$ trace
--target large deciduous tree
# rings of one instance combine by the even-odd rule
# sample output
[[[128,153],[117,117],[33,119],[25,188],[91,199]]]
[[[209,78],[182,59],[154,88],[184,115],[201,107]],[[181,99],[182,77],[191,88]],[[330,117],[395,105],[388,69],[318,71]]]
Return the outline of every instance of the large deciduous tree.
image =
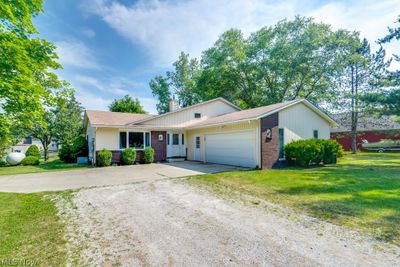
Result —
[[[52,44],[43,39],[33,37],[37,32],[31,21],[33,17],[37,16],[42,10],[43,0],[37,0],[27,1],[19,0],[13,1],[2,1],[0,7],[0,113],[0,124],[2,124],[2,138],[11,139],[12,130],[8,128],[17,123],[22,123],[30,128],[35,121],[39,121],[43,119],[43,115],[46,111],[45,106],[51,104],[54,88],[60,88],[61,84],[57,77],[52,71],[61,67],[57,62],[56,47]]]
[[[115,112],[138,113],[143,114],[147,114],[147,111],[144,110],[140,102],[137,98],[135,99],[128,95],[126,95],[121,99],[114,99],[114,101],[110,104],[109,109],[110,111]]]
[[[171,98],[171,95],[170,86],[167,79],[159,75],[158,75],[150,81],[149,85],[152,91],[153,95],[154,96],[158,99],[158,103],[156,105],[157,110],[160,115],[169,111],[169,102]]]
[[[213,46],[202,53],[201,60],[189,59],[188,54],[182,53],[177,61],[173,64],[174,70],[166,73],[164,77],[158,76],[150,82],[153,94],[163,102],[161,106],[166,107],[166,96],[175,95],[182,106],[190,105],[217,97],[223,97],[244,108],[250,108],[303,97],[318,103],[326,101],[335,95],[333,84],[337,75],[343,67],[341,63],[346,52],[346,44],[354,33],[342,30],[333,31],[329,25],[314,22],[311,18],[296,17],[293,21],[284,20],[279,22],[274,27],[265,27],[245,38],[240,30],[234,29],[229,30],[222,34]]]

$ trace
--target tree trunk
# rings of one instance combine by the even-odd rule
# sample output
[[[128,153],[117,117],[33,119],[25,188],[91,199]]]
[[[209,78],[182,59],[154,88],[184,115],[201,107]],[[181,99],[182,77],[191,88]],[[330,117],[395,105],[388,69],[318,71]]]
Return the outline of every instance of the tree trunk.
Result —
[[[355,76],[355,71],[353,65],[351,68],[351,129],[352,149],[352,153],[355,154],[357,153],[357,120],[356,103],[355,94],[356,96]]]

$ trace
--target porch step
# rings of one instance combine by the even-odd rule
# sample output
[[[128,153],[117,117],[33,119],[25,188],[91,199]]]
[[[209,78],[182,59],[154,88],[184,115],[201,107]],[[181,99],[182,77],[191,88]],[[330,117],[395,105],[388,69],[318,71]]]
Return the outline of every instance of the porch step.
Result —
[[[185,158],[184,157],[181,157],[177,158],[169,158],[168,157],[167,162],[176,162],[185,161]]]

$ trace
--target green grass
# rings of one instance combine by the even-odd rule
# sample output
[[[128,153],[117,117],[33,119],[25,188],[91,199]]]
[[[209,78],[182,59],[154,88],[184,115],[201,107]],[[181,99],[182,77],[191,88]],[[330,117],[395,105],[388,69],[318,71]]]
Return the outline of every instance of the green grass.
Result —
[[[67,244],[63,238],[64,230],[64,226],[57,215],[57,210],[53,202],[42,194],[30,194],[0,193],[0,260],[14,260],[18,262],[18,266],[23,265],[23,261],[29,260],[38,263],[34,266],[61,266],[65,265],[67,256],[65,244]]]
[[[24,174],[29,173],[50,172],[68,170],[78,169],[85,168],[89,168],[92,166],[86,165],[82,165],[67,163],[65,163],[56,157],[54,158],[50,158],[47,162],[41,161],[39,165],[35,166],[22,166],[20,165],[16,166],[12,166],[0,167],[0,176],[3,175]]]
[[[255,196],[260,198],[305,212],[310,215],[357,230],[371,234],[379,239],[400,245],[400,153],[362,153],[355,156],[348,154],[335,165],[307,169],[293,168],[274,170],[235,171],[222,173],[191,177],[189,181],[215,187],[228,188]]]

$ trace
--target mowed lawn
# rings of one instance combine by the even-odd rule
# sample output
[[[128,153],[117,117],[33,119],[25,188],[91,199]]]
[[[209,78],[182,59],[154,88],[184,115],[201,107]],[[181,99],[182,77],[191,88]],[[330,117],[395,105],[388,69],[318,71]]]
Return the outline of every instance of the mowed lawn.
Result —
[[[68,170],[78,169],[85,168],[89,168],[93,166],[87,165],[80,165],[76,164],[66,163],[62,161],[56,157],[53,158],[51,158],[46,162],[42,160],[41,160],[40,164],[36,166],[24,166],[20,165],[16,166],[12,166],[0,167],[0,176],[3,175],[24,174],[29,173],[50,172]]]
[[[250,194],[260,198],[305,212],[310,215],[357,230],[371,234],[380,239],[400,245],[400,153],[361,153],[357,155],[348,154],[335,165],[307,169],[293,168],[274,170],[235,171],[191,177],[188,181],[202,184],[216,189],[221,188],[228,188]]]
[[[57,215],[57,210],[54,203],[43,194],[30,194],[0,193],[0,259],[6,261],[14,261],[13,266],[64,266],[67,258],[66,245],[64,238],[64,225]]]

